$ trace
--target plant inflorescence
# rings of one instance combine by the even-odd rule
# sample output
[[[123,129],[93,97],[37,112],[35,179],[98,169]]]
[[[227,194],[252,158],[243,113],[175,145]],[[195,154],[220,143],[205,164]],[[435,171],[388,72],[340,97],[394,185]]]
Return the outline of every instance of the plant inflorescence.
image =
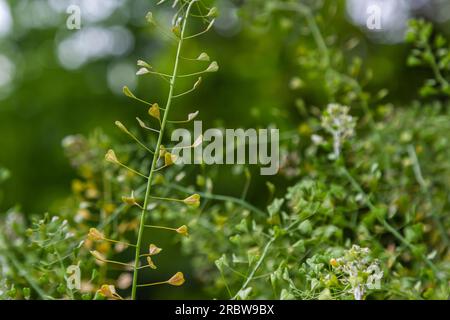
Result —
[[[231,174],[245,177],[237,196],[217,194],[220,166],[189,168],[173,165],[177,160],[175,149],[167,141],[173,127],[190,123],[199,115],[198,110],[172,120],[177,101],[198,89],[205,75],[219,69],[206,52],[197,51],[191,57],[185,45],[211,29],[218,11],[198,0],[182,0],[173,2],[174,15],[169,29],[151,12],[146,15],[147,23],[176,45],[172,69],[164,72],[143,59],[137,61],[138,77],[154,77],[168,87],[164,101],[148,101],[127,87],[122,88],[125,95],[145,107],[145,116],[136,116],[138,131],[120,120],[114,124],[132,143],[116,144],[112,150],[110,138],[98,130],[86,138],[80,135],[65,137],[62,147],[79,176],[72,183],[72,196],[63,203],[58,214],[24,215],[18,207],[10,209],[0,221],[0,299],[122,299],[143,297],[144,288],[161,285],[180,286],[184,284],[186,268],[207,297],[237,299],[449,299],[449,233],[450,229],[448,191],[450,187],[450,129],[448,97],[449,65],[448,40],[437,34],[430,23],[413,20],[406,38],[413,46],[408,65],[429,67],[434,75],[419,91],[423,99],[400,106],[387,102],[388,90],[374,88],[370,82],[372,73],[353,49],[358,46],[358,39],[342,39],[329,22],[336,17],[336,2],[246,1],[240,10],[244,17],[272,24],[269,28],[256,30],[256,41],[260,41],[261,32],[272,32],[281,39],[266,56],[286,56],[283,85],[289,96],[286,106],[290,115],[277,122],[289,129],[282,143],[283,156],[280,174],[259,183],[257,196],[249,200],[253,181],[259,181],[246,166],[234,166]],[[176,250],[166,245],[164,234],[180,242],[177,253],[186,262],[167,274],[162,260]],[[0,168],[0,184],[9,177],[8,171]],[[80,288],[72,281],[77,273],[81,275]],[[244,31],[249,40],[253,29]],[[185,148],[194,148],[201,140]]]

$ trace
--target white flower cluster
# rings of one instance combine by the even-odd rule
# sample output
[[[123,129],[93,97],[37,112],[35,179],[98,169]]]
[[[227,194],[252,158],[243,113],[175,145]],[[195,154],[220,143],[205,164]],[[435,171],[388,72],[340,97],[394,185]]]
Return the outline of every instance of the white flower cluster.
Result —
[[[333,158],[336,159],[340,156],[340,154],[343,142],[354,135],[354,129],[356,125],[356,119],[349,114],[350,109],[348,106],[344,106],[337,104],[332,103],[327,106],[327,109],[323,113],[321,119],[321,124],[324,129],[332,135],[333,139]]]
[[[369,248],[362,248],[354,244],[342,257],[333,260],[332,264],[337,272],[344,274],[340,281],[351,286],[351,290],[356,300],[362,300],[367,288],[370,290],[382,288],[380,283],[383,276],[383,272],[379,266],[378,260],[371,259]]]

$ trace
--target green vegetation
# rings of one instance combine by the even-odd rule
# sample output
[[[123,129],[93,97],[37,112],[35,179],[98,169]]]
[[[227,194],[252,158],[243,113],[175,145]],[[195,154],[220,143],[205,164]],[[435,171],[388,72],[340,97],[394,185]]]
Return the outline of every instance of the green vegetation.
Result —
[[[123,96],[112,96],[99,77],[111,61],[93,61],[72,73],[58,69],[37,81],[40,65],[31,67],[29,56],[39,55],[42,60],[49,54],[43,46],[33,53],[31,35],[22,32],[27,77],[13,95],[0,103],[0,132],[7,136],[18,135],[16,142],[1,141],[5,155],[0,160],[0,299],[168,299],[172,298],[279,299],[449,299],[450,270],[450,109],[450,53],[448,36],[428,21],[410,20],[405,44],[386,46],[371,43],[345,20],[343,0],[310,5],[294,1],[245,1],[236,11],[240,22],[226,31],[220,23],[215,34],[213,26],[219,20],[222,2],[185,0],[161,2],[141,18],[147,25],[129,24],[136,37],[136,48],[125,57],[137,62],[138,87],[123,82]],[[178,127],[190,128],[195,117],[211,127],[280,128],[281,164],[276,176],[260,176],[257,165],[176,165],[169,134]],[[17,104],[34,100],[53,107],[61,103],[61,111],[43,107],[40,124],[18,119]],[[62,148],[70,168],[61,163],[59,138],[63,137]],[[73,118],[65,119],[64,112],[80,106]],[[41,129],[47,131],[38,143],[32,139]],[[73,285],[75,275],[80,274],[80,286]],[[85,134],[69,135],[74,129]],[[42,94],[35,95],[33,84]],[[29,107],[23,115],[33,114]]]

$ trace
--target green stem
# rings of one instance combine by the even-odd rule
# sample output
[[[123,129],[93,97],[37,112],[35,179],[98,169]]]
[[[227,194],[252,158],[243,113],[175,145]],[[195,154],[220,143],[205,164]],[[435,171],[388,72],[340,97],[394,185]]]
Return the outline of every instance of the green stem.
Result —
[[[171,198],[163,197],[159,197],[151,196],[150,198],[157,200],[170,201],[179,202],[183,202],[183,200],[179,199]],[[157,171],[159,170],[155,170],[155,172]]]
[[[150,149],[143,143],[133,134],[131,132],[127,132],[127,134],[143,148],[149,152],[149,153],[154,154],[154,151]]]
[[[149,228],[160,229],[172,231],[176,231],[178,229],[174,228],[166,227],[162,226],[148,225],[144,225],[144,227]]]
[[[129,243],[121,241],[111,239],[107,238],[103,238],[104,241],[112,242],[113,243],[122,244],[127,246],[136,247],[136,245]]]
[[[145,287],[157,285],[165,284],[168,282],[166,281],[160,281],[162,282],[148,283],[149,284],[136,285],[139,287]]]
[[[142,177],[143,178],[148,179],[148,177],[141,173],[125,165],[120,162],[117,162],[118,164],[119,165],[133,173],[137,175]]]
[[[102,262],[118,265],[127,267],[131,267],[134,268],[134,266],[130,264],[112,260],[103,259],[95,258],[98,260]]]
[[[276,239],[275,237],[272,237],[266,245],[263,251],[263,252],[254,268],[253,268],[251,272],[242,286],[238,291],[234,297],[232,298],[233,300],[237,299],[239,292],[240,292],[245,289],[248,285],[253,279],[255,274],[261,265],[265,258],[271,246]]]
[[[170,81],[170,87],[164,114],[154,154],[147,183],[147,187],[144,202],[143,208],[141,215],[135,254],[135,258],[132,288],[132,300],[136,300],[136,293],[138,276],[139,260],[140,252],[145,224],[146,211],[150,197],[154,170],[156,169],[157,161],[161,144],[167,119],[170,109],[172,101],[175,84],[177,78],[178,68],[185,29],[186,29],[187,22],[191,8],[195,1],[195,0],[190,1],[185,14],[180,36],[178,43],[174,66],[173,72]]]
[[[232,294],[227,282],[222,270],[220,268],[219,270],[220,274],[225,286],[230,298],[233,298]]]
[[[54,244],[53,249],[55,254],[60,265],[61,270],[63,278],[67,281],[66,274],[66,268],[65,268],[63,260],[57,249],[55,245]],[[73,300],[74,300],[74,297],[72,289],[68,288],[70,298]]]

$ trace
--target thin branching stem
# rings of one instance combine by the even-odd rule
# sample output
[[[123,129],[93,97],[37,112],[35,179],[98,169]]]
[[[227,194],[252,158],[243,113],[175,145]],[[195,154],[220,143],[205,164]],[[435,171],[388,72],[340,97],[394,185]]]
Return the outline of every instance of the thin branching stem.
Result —
[[[63,260],[56,246],[54,245],[53,247],[54,253],[60,266],[62,276],[67,282],[66,275],[66,268],[65,268]],[[71,300],[74,300],[74,297],[72,289],[69,287],[68,286],[69,297],[70,295]]]
[[[143,143],[133,134],[130,132],[127,134],[143,148],[149,152],[149,153],[154,154],[154,151],[149,148]]]
[[[183,202],[183,200],[181,199],[170,198],[164,197],[160,197],[150,196],[150,198],[157,200],[170,201],[179,202]],[[156,169],[155,171],[157,171]]]
[[[166,281],[162,281],[160,282],[156,282],[152,283],[144,284],[137,285],[137,287],[145,287],[157,285],[165,284],[168,282]]]
[[[0,229],[0,241],[5,247],[5,249],[0,250],[12,264],[20,276],[22,276],[29,284],[39,296],[41,298],[44,300],[51,299],[44,291],[29,273],[25,271],[25,267],[21,264],[12,251],[8,246],[5,239],[3,235],[4,231]]]
[[[202,71],[195,72],[188,74],[179,75],[176,77],[180,78],[184,78],[200,75],[206,73],[208,73],[207,69]]]
[[[273,237],[267,242],[267,243],[263,250],[263,251],[255,266],[252,270],[244,283],[233,298],[232,297],[233,300],[237,299],[240,292],[244,290],[245,290],[248,285],[253,279],[255,274],[261,265],[267,255],[268,252],[271,246],[277,238]]]
[[[192,88],[184,92],[173,96],[173,98],[178,98],[188,94],[196,90],[195,86],[194,88]]]
[[[414,147],[413,145],[408,145],[408,152],[413,164],[413,170],[417,181],[420,187],[422,192],[425,196],[430,204],[432,208],[432,217],[439,230],[441,237],[443,241],[448,248],[450,242],[449,238],[447,234],[447,231],[440,217],[436,212],[433,207],[432,198],[429,189],[425,180],[423,177],[421,166]]]
[[[144,227],[149,228],[160,229],[172,231],[176,231],[178,229],[174,228],[166,227],[162,226],[150,225],[144,225]]]
[[[258,270],[265,259],[269,251],[269,250],[273,244],[277,239],[277,235],[272,235],[269,239],[264,248],[262,253],[257,262],[247,277],[246,280],[238,291],[232,299],[235,300],[238,298],[240,292],[242,292],[255,277],[255,275]],[[306,219],[302,219],[294,221],[285,228],[286,231],[291,229],[298,223],[305,220]]]
[[[128,267],[129,269],[129,267],[134,268],[134,266],[130,264],[121,262],[119,261],[110,260],[106,259],[99,259],[97,256],[96,259],[102,262],[112,264]]]
[[[133,169],[128,166],[125,165],[125,164],[118,162],[118,166],[119,165],[133,173],[137,175],[142,177],[143,178],[148,179],[148,177],[141,173]]]
[[[136,247],[136,245],[134,244],[129,243],[121,241],[111,239],[107,238],[103,238],[102,240],[109,242],[120,244],[126,245],[127,246]]]
[[[187,22],[192,5],[197,1],[191,0],[189,3],[185,13],[178,42],[173,71],[170,81],[170,86],[164,114],[161,124],[160,130],[151,166],[144,200],[143,209],[141,213],[140,222],[135,253],[135,261],[133,273],[132,294],[131,298],[135,301],[138,284],[137,285],[138,277],[139,259],[144,230],[145,228],[146,211],[150,197],[153,175],[156,168],[158,157],[155,155],[159,155],[160,148],[164,134],[165,128],[167,121],[167,117],[169,113],[174,93],[175,84],[177,77],[181,52],[183,44],[183,39],[186,28]]]

